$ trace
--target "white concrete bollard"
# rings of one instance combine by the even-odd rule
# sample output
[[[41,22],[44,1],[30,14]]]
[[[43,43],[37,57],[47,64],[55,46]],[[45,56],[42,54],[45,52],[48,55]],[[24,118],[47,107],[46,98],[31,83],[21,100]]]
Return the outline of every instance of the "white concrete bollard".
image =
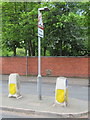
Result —
[[[20,85],[19,74],[15,73],[13,73],[9,75],[9,84],[8,82],[9,93],[8,97],[16,97],[17,99],[22,97],[20,94]]]
[[[55,102],[64,106],[67,106],[68,98],[68,83],[67,78],[63,77],[58,77],[56,83],[55,97]]]

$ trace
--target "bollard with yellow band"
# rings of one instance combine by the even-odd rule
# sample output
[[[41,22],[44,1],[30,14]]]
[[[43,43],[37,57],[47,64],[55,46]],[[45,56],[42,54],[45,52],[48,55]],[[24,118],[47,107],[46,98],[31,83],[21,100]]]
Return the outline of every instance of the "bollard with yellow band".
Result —
[[[55,97],[55,102],[64,106],[67,106],[68,98],[68,85],[67,81],[68,83],[67,78],[63,77],[58,77],[56,83]]]
[[[14,97],[18,98],[21,97],[20,92],[20,87],[19,74],[15,73],[11,74],[9,76],[9,82],[8,86],[9,90],[9,94],[8,97]]]

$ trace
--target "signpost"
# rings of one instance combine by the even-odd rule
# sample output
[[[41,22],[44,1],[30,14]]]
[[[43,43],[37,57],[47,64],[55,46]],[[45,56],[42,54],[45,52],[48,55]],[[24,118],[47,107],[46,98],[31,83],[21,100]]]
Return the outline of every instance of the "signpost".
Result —
[[[38,27],[38,36],[42,38],[44,37],[44,33],[43,29],[42,29]]]
[[[37,84],[37,88],[39,99],[40,101],[42,99],[41,92],[41,44],[40,37],[43,38],[43,29],[41,28],[43,28],[42,15],[42,14],[38,8],[38,71]]]
[[[46,11],[50,10],[46,7],[42,8],[38,8],[38,70],[37,83],[37,88],[39,100],[43,99],[42,98],[41,91],[41,85],[42,87],[41,83],[42,85],[42,81],[41,78],[42,80],[41,73],[41,43],[40,38],[44,38],[44,28],[42,19],[42,15],[41,11]]]
[[[38,9],[38,36],[42,38],[44,37],[44,28],[42,18],[42,14]]]

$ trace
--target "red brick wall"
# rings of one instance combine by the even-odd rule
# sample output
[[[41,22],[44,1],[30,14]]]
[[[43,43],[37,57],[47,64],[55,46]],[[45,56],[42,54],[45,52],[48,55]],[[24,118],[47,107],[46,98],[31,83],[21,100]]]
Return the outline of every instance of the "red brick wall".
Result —
[[[0,73],[2,73],[2,57],[0,57]]]
[[[41,60],[41,69],[42,75],[46,76],[46,70],[51,70],[51,76],[61,76],[74,77],[72,76],[79,77],[88,77],[88,59],[90,58],[80,57],[42,57]],[[4,74],[19,73],[21,75],[25,75],[26,73],[26,57],[0,57],[0,65],[3,67],[0,67],[0,73]],[[28,74],[33,75],[37,75],[38,68],[37,64],[38,62],[37,57],[28,57]],[[2,65],[1,63],[2,60]]]
[[[26,67],[25,58],[23,57],[3,57],[2,60],[2,74],[7,74],[14,73],[18,73],[24,75],[25,73]],[[1,59],[1,58],[0,57],[0,59]]]

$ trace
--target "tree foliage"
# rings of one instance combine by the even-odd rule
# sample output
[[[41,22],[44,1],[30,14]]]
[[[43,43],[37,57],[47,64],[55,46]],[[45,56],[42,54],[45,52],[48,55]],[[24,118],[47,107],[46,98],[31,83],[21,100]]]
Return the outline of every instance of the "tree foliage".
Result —
[[[22,48],[22,50],[25,49],[25,56],[28,49],[29,53],[29,56],[37,56],[38,40],[37,28],[38,18],[38,8],[45,7],[43,6],[48,6],[51,10],[48,12],[43,11],[42,14],[43,14],[44,28],[44,37],[45,38],[41,39],[42,53],[43,56],[73,56],[86,55],[88,52],[88,46],[87,48],[88,40],[88,21],[89,7],[89,2],[85,3],[81,3],[75,2],[77,3],[61,2],[42,2],[44,3],[38,2],[3,2],[2,7],[2,47],[3,55],[9,55],[9,51],[13,51],[13,55],[16,56],[17,54],[17,49]]]

